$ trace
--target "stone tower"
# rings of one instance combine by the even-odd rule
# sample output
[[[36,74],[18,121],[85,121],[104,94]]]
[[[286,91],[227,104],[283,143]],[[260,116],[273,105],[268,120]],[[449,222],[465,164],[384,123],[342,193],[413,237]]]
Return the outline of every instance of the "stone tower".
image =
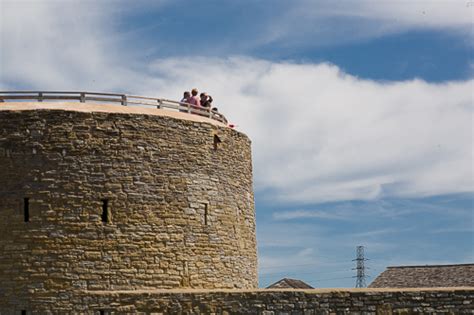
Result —
[[[29,300],[57,294],[58,299],[67,299],[76,291],[187,288],[257,288],[257,263],[251,156],[251,145],[248,137],[212,119],[186,113],[117,105],[97,105],[63,102],[5,103],[0,103],[0,299],[5,307],[27,308]]]

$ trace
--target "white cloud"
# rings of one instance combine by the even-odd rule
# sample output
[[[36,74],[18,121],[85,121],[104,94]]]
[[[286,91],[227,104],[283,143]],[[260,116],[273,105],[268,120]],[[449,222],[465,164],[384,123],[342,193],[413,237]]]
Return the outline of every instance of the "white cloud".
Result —
[[[385,196],[420,196],[473,191],[473,147],[472,143],[473,95],[473,80],[438,84],[433,84],[418,80],[388,83],[363,80],[345,73],[336,66],[328,64],[304,64],[280,63],[243,57],[225,58],[168,58],[137,66],[130,58],[126,48],[119,45],[119,35],[113,26],[112,12],[95,7],[90,3],[71,2],[69,6],[60,6],[58,2],[1,2],[1,84],[3,88],[19,85],[27,88],[118,91],[170,98],[179,98],[184,90],[195,86],[212,94],[219,109],[253,140],[255,182],[257,191],[266,192],[269,199],[299,203],[354,199],[372,199]]]
[[[151,68],[164,80],[157,90],[179,96],[182,89],[198,85],[213,95],[220,107],[253,141],[256,186],[259,191],[270,191],[271,198],[295,202],[318,202],[349,199],[372,199],[384,196],[402,196],[409,197],[473,191],[472,149],[473,81],[433,84],[418,80],[390,83],[363,80],[341,72],[336,66],[325,64],[301,64],[277,63],[245,58],[226,59],[170,59],[157,61]],[[201,72],[193,69],[205,69],[205,81]]]
[[[3,87],[14,87],[18,85],[28,89],[46,89],[57,90],[72,89],[105,90],[126,89],[129,81],[137,80],[137,73],[130,70],[133,64],[129,57],[119,45],[120,35],[115,32],[115,22],[121,15],[121,5],[110,5],[110,2],[74,1],[10,1],[2,0],[0,4],[0,77]]]

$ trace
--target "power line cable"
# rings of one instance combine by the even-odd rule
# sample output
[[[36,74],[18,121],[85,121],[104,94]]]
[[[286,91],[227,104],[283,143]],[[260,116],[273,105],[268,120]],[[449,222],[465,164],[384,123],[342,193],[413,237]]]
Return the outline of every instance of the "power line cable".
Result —
[[[289,272],[285,271],[268,273],[261,273],[260,276],[267,276],[285,274],[298,274],[296,275],[303,274],[323,274],[336,273],[345,272],[349,272],[349,269],[346,269],[342,270],[333,271],[321,272],[303,272],[293,271]]]
[[[272,277],[280,275],[281,276],[290,276],[309,275],[323,275],[331,272],[329,272],[323,273],[325,272],[280,272],[278,273],[274,273],[260,274],[259,277],[264,278]],[[338,271],[341,272],[349,272],[348,270],[344,270],[342,271]]]
[[[350,276],[352,277],[341,277],[337,278],[321,279],[317,279],[313,280],[316,282],[317,280],[317,282],[326,281],[336,280],[345,279],[351,279],[354,277]]]
[[[346,279],[350,279],[354,278],[351,276],[347,276],[349,277],[344,277],[330,278],[316,279],[312,279],[309,281],[314,282],[319,282],[328,281],[339,280]]]
[[[315,262],[315,263],[302,264],[294,265],[277,265],[265,267],[260,267],[259,269],[265,270],[268,269],[274,269],[284,267],[303,266],[313,266],[321,264],[319,262]],[[346,261],[325,261],[322,263],[329,264],[339,263],[350,264]],[[383,260],[381,259],[373,258],[369,259],[372,261],[377,260]]]

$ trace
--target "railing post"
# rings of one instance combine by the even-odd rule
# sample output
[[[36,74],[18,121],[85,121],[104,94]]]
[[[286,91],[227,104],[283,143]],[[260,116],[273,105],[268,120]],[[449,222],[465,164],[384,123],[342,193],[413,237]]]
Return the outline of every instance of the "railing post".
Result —
[[[160,109],[161,107],[162,101],[159,99],[157,99],[158,105],[157,104],[157,109]]]
[[[187,103],[187,112],[190,113],[191,113],[191,104],[189,103]]]
[[[81,92],[83,93],[80,93],[80,102],[83,103],[85,102],[85,93]]]
[[[212,110],[210,106],[209,105],[208,111],[209,109],[209,118],[212,118]]]
[[[127,96],[126,95],[122,95],[122,97],[121,104],[125,106],[127,106]]]
[[[38,100],[39,102],[43,102],[43,94],[44,93],[40,92],[38,94]]]

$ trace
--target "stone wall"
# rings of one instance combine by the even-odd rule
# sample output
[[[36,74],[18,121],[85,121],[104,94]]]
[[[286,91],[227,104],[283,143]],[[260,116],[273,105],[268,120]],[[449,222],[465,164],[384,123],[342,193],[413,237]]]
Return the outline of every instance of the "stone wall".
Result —
[[[158,109],[154,115],[123,112],[125,107],[120,107],[121,112],[84,112],[73,110],[81,104],[71,104],[59,110],[44,109],[26,110],[7,110],[0,108],[0,303],[24,307],[37,296],[53,293],[61,299],[68,300],[75,290],[117,290],[169,288],[257,288],[257,262],[250,140],[243,134],[209,120],[201,122],[170,117]],[[30,222],[24,222],[27,210]]]
[[[446,289],[439,288],[435,289],[406,289],[402,290],[390,289],[303,290],[260,290],[246,291],[230,290],[206,291],[176,290],[121,292],[81,292],[74,296],[72,300],[61,300],[61,296],[48,296],[38,295],[23,309],[0,307],[0,315],[9,314],[20,314],[21,310],[25,310],[30,314],[65,314],[71,312],[77,314],[170,314],[227,314],[296,315],[340,315],[347,314],[370,315],[447,314],[474,314],[474,288],[458,288]]]

